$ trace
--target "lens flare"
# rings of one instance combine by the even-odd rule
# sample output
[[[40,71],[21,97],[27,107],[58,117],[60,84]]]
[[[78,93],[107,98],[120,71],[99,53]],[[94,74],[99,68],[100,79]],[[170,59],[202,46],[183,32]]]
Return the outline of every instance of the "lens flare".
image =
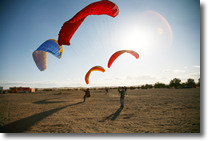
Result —
[[[163,34],[163,29],[162,28],[158,28],[157,31],[159,34]]]

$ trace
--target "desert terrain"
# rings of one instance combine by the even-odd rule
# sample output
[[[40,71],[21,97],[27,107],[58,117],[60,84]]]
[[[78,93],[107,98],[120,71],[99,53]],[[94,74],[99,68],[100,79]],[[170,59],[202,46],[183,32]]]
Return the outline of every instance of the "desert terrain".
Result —
[[[0,129],[1,133],[200,133],[200,88],[178,89],[172,89],[162,88],[160,89],[141,89],[127,90],[127,95],[124,101],[124,108],[120,108],[120,99],[117,89],[109,89],[108,94],[105,94],[105,90],[91,90],[91,97],[87,98],[85,103],[83,101],[84,91],[62,91],[61,95],[59,91],[38,91],[34,93],[12,93],[0,94]]]

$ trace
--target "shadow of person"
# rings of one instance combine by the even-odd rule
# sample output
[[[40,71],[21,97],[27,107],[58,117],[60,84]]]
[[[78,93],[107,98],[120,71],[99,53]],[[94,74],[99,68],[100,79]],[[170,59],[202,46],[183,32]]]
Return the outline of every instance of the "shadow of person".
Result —
[[[120,107],[116,112],[107,117],[104,117],[106,118],[98,122],[104,122],[106,120],[110,119],[114,121],[121,112],[123,109],[123,107]]]
[[[27,117],[14,122],[8,124],[3,126],[0,126],[0,132],[3,133],[23,133],[23,132],[28,130],[31,126],[36,125],[34,124],[49,116],[67,107],[77,105],[82,103],[84,102],[79,102],[74,104],[64,106],[62,107],[57,108],[43,112]]]
[[[52,99],[47,99],[34,102],[32,103],[37,104],[48,104],[59,103],[66,102],[64,101],[49,101],[47,100],[60,99],[58,98],[50,98]]]
[[[111,120],[115,120],[120,113],[123,109],[123,107],[120,107],[114,114],[114,115],[111,119]]]

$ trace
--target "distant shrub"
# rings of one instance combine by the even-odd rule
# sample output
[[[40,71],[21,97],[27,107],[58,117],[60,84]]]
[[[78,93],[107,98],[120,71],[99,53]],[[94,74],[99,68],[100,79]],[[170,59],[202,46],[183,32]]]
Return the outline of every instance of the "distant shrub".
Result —
[[[164,83],[160,83],[158,82],[154,84],[154,88],[166,88],[166,85]]]
[[[43,91],[52,91],[52,89],[43,89]]]
[[[137,88],[133,86],[132,86],[128,89],[133,90]]]
[[[165,85],[167,86],[165,87],[170,89],[171,87],[169,85]]]
[[[150,84],[145,84],[147,85],[143,85],[139,88],[144,89],[152,89],[154,87]]]
[[[84,91],[85,89],[84,88],[80,88],[80,91]]]
[[[142,84],[141,89],[148,89],[143,85]]]
[[[146,84],[145,87],[148,89],[152,89],[154,87],[150,84]]]
[[[197,86],[200,87],[200,82],[199,83],[198,81]]]
[[[169,85],[170,87],[179,88],[181,85],[181,80],[178,78],[174,78],[174,79],[170,81]]]

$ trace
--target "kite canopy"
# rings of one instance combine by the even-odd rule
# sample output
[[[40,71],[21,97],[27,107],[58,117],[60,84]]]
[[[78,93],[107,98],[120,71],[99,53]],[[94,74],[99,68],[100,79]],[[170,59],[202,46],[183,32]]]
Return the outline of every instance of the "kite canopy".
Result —
[[[128,53],[132,55],[137,59],[139,58],[139,54],[136,52],[132,50],[122,50],[115,52],[110,58],[108,62],[108,68],[110,68],[112,64],[120,55],[124,53]]]
[[[58,41],[59,45],[70,45],[70,41],[72,37],[81,24],[87,16],[92,15],[108,15],[112,17],[116,17],[118,15],[119,11],[119,10],[118,6],[114,3],[106,0],[102,0],[102,1],[95,2],[90,4],[77,13],[74,17],[64,23],[59,33],[59,36]]]
[[[105,69],[103,67],[99,66],[95,66],[93,67],[87,72],[85,76],[85,80],[86,84],[89,84],[89,77],[92,71],[98,71],[105,72]]]
[[[37,66],[40,71],[44,71],[47,67],[47,52],[51,53],[52,54],[58,58],[61,58],[62,57],[63,49],[61,45],[60,47],[57,41],[53,39],[50,39],[46,41],[42,44],[34,51],[32,55],[35,62]]]
[[[53,39],[49,39],[39,46],[39,48],[34,51],[32,55],[35,62],[37,66],[40,71],[44,71],[47,67],[47,52],[51,53],[52,54],[58,58],[61,58],[63,51],[62,45],[70,45],[70,41],[72,37],[84,20],[88,15],[108,15],[112,17],[116,17],[118,15],[119,11],[119,10],[118,6],[114,3],[107,0],[104,0],[96,2],[90,4],[77,13],[74,17],[64,23],[59,33],[58,41]]]

